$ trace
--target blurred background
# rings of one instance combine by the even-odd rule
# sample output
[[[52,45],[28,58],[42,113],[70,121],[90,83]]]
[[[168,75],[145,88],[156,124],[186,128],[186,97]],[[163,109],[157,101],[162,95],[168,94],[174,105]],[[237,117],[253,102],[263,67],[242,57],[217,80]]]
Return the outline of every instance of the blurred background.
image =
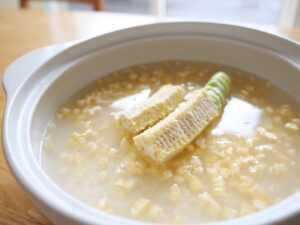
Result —
[[[178,18],[190,20],[195,20],[221,22],[256,24],[270,25],[284,27],[291,27],[300,26],[300,0],[0,0],[0,9],[16,9],[21,7],[41,10],[52,11],[71,10],[100,11],[141,14],[147,14],[165,18]]]

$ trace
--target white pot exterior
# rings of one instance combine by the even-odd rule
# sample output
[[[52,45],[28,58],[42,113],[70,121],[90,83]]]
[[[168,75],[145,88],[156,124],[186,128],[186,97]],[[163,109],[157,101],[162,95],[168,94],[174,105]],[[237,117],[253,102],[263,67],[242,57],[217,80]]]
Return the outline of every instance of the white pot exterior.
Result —
[[[247,28],[221,24],[189,22],[179,22],[148,25],[126,29],[101,36],[75,44],[60,45],[36,51],[24,56],[11,65],[4,74],[3,83],[7,93],[7,103],[4,117],[3,130],[3,139],[6,158],[13,173],[22,186],[26,189],[44,213],[56,224],[100,224],[104,225],[113,224],[124,225],[149,224],[126,219],[100,212],[78,201],[59,188],[45,173],[41,168],[39,161],[41,139],[47,123],[51,120],[57,108],[75,92],[97,78],[118,69],[142,63],[164,60],[181,59],[206,61],[224,64],[245,70],[272,81],[283,89],[299,102],[300,90],[300,46],[296,43],[283,38]],[[222,225],[233,224],[291,224],[298,224],[300,212],[300,191],[284,201],[261,212],[245,217],[229,221],[217,223]],[[20,73],[25,75],[20,77]]]

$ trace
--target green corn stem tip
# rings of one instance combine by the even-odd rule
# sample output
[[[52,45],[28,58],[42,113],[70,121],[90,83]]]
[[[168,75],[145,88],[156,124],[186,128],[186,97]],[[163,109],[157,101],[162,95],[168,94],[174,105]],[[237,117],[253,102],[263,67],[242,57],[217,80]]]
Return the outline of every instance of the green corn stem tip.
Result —
[[[217,103],[220,108],[226,103],[226,99],[230,92],[230,88],[231,82],[229,76],[224,72],[218,72],[212,76],[205,86],[205,90],[209,97],[210,97]]]

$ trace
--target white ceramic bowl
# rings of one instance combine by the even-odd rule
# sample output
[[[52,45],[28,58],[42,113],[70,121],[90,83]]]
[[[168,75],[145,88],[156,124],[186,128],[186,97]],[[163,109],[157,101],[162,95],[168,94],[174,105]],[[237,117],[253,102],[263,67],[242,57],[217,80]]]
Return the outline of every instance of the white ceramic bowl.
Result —
[[[100,212],[80,202],[66,193],[50,180],[42,169],[39,161],[41,138],[47,123],[53,116],[57,108],[75,92],[98,77],[118,69],[142,63],[164,60],[180,59],[199,60],[219,63],[240,68],[272,81],[298,100],[300,95],[300,46],[296,43],[283,38],[252,29],[222,24],[180,22],[149,25],[132,28],[114,32],[75,44],[54,47],[31,53],[18,60],[9,67],[4,75],[3,82],[7,95],[7,103],[4,117],[3,130],[3,138],[5,153],[8,163],[14,175],[35,201],[38,206],[50,220],[57,224],[71,225],[82,224],[116,224],[120,225],[146,224]],[[298,224],[300,211],[300,191],[284,201],[261,212],[245,217],[225,222],[217,223],[222,225],[233,224],[258,224],[293,223]]]

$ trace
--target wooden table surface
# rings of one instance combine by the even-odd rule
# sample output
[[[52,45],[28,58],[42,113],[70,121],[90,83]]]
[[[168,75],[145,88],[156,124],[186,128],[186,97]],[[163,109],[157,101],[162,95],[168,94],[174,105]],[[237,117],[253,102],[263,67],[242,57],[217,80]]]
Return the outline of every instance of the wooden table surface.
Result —
[[[120,14],[91,12],[63,12],[49,13],[38,11],[22,10],[6,11],[0,11],[0,79],[6,67],[18,57],[27,52],[40,47],[78,39],[91,37],[117,29],[143,24],[157,22],[157,19],[149,16]],[[6,164],[3,154],[2,145],[0,145],[0,225],[18,225],[51,224],[33,204],[28,196],[15,181]],[[286,29],[264,26],[250,26],[254,27],[285,36],[300,42],[300,29]],[[0,127],[2,127],[2,121],[5,102],[5,94],[1,85],[0,90]],[[2,128],[0,134],[2,139]]]

